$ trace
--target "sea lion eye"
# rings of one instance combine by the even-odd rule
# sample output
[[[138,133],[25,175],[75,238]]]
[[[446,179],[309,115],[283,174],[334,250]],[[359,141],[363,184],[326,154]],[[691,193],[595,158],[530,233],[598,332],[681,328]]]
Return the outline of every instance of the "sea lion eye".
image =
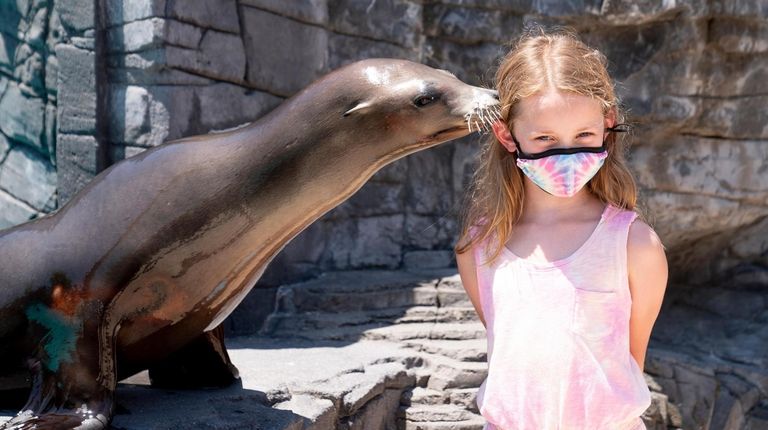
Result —
[[[422,95],[414,99],[413,103],[418,107],[423,107],[432,103],[436,101],[440,98],[438,94],[425,94],[427,95]]]

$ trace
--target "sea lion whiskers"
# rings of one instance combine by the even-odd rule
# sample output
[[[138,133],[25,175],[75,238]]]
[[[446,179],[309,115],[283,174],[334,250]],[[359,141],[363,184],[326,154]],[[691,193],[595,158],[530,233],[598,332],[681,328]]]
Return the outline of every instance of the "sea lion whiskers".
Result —
[[[481,134],[487,134],[490,130],[490,125],[498,118],[498,114],[495,110],[499,106],[486,104],[481,106],[479,102],[476,102],[474,108],[464,116],[470,133],[473,131],[473,122],[474,120],[474,125]]]

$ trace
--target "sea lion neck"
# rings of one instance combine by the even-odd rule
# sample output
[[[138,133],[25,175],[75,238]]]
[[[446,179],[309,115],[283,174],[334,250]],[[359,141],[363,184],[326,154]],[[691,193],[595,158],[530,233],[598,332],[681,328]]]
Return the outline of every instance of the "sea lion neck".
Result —
[[[356,182],[362,177],[368,178],[372,167],[379,167],[387,158],[387,136],[378,135],[376,145],[371,145],[369,141],[372,137],[367,135],[366,128],[373,126],[368,124],[363,127],[357,118],[345,118],[339,107],[339,95],[330,103],[319,95],[305,90],[290,99],[257,121],[239,130],[238,156],[245,163],[240,165],[248,171],[264,170],[266,159],[273,158],[272,168],[296,170],[297,163],[308,171],[321,172],[332,170],[334,180],[320,181],[325,189],[343,188],[351,182]],[[306,186],[314,185],[317,181],[308,176]]]

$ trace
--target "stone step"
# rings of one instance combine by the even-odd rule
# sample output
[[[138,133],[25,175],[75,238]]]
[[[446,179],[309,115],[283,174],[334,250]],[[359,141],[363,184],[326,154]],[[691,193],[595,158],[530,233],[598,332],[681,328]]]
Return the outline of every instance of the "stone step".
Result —
[[[397,418],[403,420],[406,429],[441,430],[454,429],[481,430],[485,422],[484,417],[467,410],[460,406],[449,404],[443,404],[441,405],[423,405],[401,406],[397,413]]]
[[[479,418],[475,418],[468,420],[456,422],[414,422],[405,420],[398,428],[401,428],[405,430],[482,430],[486,421],[480,416]]]
[[[470,388],[452,389],[444,390],[448,396],[449,403],[464,407],[474,413],[479,414],[477,403],[477,398],[478,388]]]
[[[307,281],[279,287],[276,294],[276,311],[281,312],[334,311],[353,311],[394,308],[413,306],[437,306],[437,284],[440,279],[433,279],[407,272],[381,270],[383,271],[343,271],[325,272],[316,278]]]
[[[433,306],[412,306],[414,307],[395,308],[361,311],[332,312],[310,311],[297,313],[275,312],[269,315],[262,330],[262,335],[268,335],[275,332],[296,331],[323,329],[346,326],[358,326],[371,323],[385,323],[394,324],[398,323],[455,322],[470,322],[479,321],[476,312],[473,307],[456,307],[440,308]]]
[[[461,340],[407,340],[403,342],[406,346],[426,352],[445,356],[460,361],[487,362],[487,340],[484,335],[482,338]]]
[[[446,400],[446,392],[423,387],[417,386],[409,390],[404,391],[401,400],[401,405],[405,406],[418,405],[438,405],[447,403]]]
[[[424,359],[424,365],[432,371],[426,387],[430,389],[438,390],[457,389],[478,389],[487,376],[488,370],[488,365],[484,362],[477,362],[461,361],[437,354],[422,353],[421,355]]]
[[[392,324],[381,322],[364,324],[357,326],[346,326],[312,330],[275,330],[270,335],[277,338],[296,338],[312,340],[344,340],[353,341],[361,339],[399,341],[415,339],[461,340],[485,338],[485,327],[479,322],[473,321],[471,322],[445,323],[410,323]]]
[[[403,392],[401,400],[401,405],[405,406],[420,405],[434,405],[451,404],[460,406],[475,413],[479,413],[476,402],[477,388],[464,388],[437,390],[426,387],[416,386]]]

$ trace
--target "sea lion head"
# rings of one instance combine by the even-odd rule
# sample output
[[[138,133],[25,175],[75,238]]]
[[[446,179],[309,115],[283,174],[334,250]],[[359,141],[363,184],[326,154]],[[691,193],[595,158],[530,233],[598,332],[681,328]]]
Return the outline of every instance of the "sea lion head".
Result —
[[[389,161],[443,142],[465,136],[474,131],[488,131],[491,123],[499,116],[498,91],[466,84],[449,71],[402,59],[380,58],[371,58],[348,64],[331,72],[305,89],[310,97],[318,105],[309,125],[320,129],[328,125],[333,128],[327,132],[333,134],[336,141],[345,142],[355,141],[357,145],[376,145],[368,150]]]

